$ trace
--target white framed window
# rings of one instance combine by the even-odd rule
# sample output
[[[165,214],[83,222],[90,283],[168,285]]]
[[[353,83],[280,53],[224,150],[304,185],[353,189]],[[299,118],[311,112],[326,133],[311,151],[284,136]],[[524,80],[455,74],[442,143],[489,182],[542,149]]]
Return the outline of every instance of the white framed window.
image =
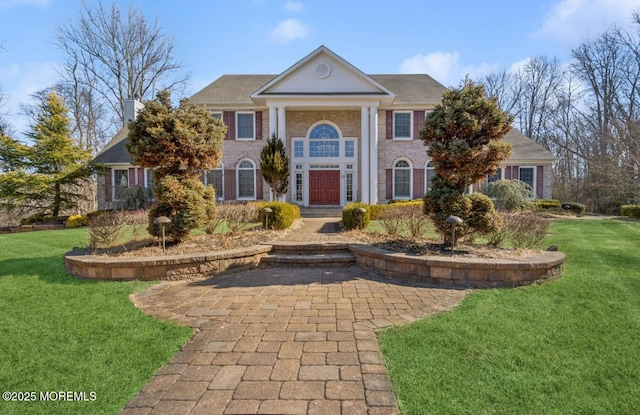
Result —
[[[309,157],[320,157],[324,158],[331,157],[339,157],[340,134],[336,128],[328,124],[324,124],[315,125],[309,134]]]
[[[410,162],[405,159],[401,159],[394,162],[393,173],[393,199],[412,199],[412,167]]]
[[[427,162],[425,166],[425,193],[429,192],[432,186],[434,175],[435,177],[435,168],[432,162]]]
[[[354,173],[350,171],[349,171],[347,172],[346,173],[346,193],[345,197],[347,202],[351,202],[354,201]]]
[[[295,142],[294,140],[294,157],[299,158],[303,158],[304,156],[304,142],[300,140],[296,140]]]
[[[413,111],[394,111],[393,116],[393,139],[404,140],[408,140],[412,139],[413,135]]]
[[[251,200],[256,199],[256,174],[255,165],[253,161],[249,159],[244,159],[239,162],[236,169],[237,179],[237,199]]]
[[[525,166],[523,167],[519,167],[518,178],[521,181],[527,184],[531,187],[532,191],[532,197],[536,194],[536,190],[535,186],[536,182],[536,167]]]
[[[255,112],[236,112],[236,140],[255,140]]]
[[[346,140],[345,143],[345,157],[351,158],[355,157],[355,141],[353,140]]]
[[[113,200],[120,200],[121,193],[120,189],[124,188],[129,187],[129,173],[128,169],[112,169],[112,187],[111,191]]]
[[[303,172],[299,171],[295,173],[295,195],[294,199],[296,203],[302,203],[303,201]]]
[[[213,187],[216,195],[216,199],[220,200],[224,200],[224,195],[223,191],[224,187],[224,170],[222,165],[217,168],[212,170],[208,170],[205,175],[205,184]]]
[[[223,114],[222,112],[212,111],[211,114],[214,118],[221,120],[222,120],[223,116]]]

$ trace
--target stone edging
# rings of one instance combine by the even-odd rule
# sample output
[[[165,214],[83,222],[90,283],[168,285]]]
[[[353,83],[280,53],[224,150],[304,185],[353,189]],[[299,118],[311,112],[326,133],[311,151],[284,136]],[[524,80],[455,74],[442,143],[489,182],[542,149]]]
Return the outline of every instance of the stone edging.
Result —
[[[414,256],[403,253],[392,252],[382,249],[364,245],[350,245],[349,249],[356,257],[356,263],[361,268],[374,271],[385,276],[404,281],[419,282],[445,286],[471,287],[475,288],[508,287],[526,285],[560,276],[564,269],[565,256],[562,252],[552,251],[543,251],[517,260],[507,259],[471,258],[435,256]]]
[[[255,245],[250,247],[223,251],[200,253],[192,255],[186,254],[161,256],[141,258],[114,257],[78,254],[71,251],[64,256],[65,268],[68,273],[81,278],[85,278],[105,280],[189,280],[206,278],[226,271],[230,269],[245,269],[257,267],[262,257],[270,252],[272,247],[268,245]]]
[[[520,286],[561,276],[566,256],[562,252],[544,251],[517,260],[455,257],[416,256],[393,252],[361,244],[349,244],[349,249],[356,258],[357,265],[385,276],[404,281],[419,282],[445,286],[454,286],[479,288]],[[238,270],[259,267],[262,258],[272,251],[272,245],[255,245],[250,247],[226,251],[141,258],[119,258],[81,254],[71,251],[64,256],[65,268],[68,273],[81,278],[108,280],[188,280],[208,278],[231,269]]]

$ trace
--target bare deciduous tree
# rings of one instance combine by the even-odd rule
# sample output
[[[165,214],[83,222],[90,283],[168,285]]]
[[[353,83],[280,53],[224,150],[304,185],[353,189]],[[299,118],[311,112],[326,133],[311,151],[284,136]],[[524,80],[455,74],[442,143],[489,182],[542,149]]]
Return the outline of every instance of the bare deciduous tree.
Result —
[[[83,2],[77,18],[69,23],[57,26],[55,42],[67,55],[62,74],[63,84],[69,86],[72,98],[69,102],[74,116],[78,119],[76,123],[78,138],[88,146],[99,146],[103,140],[104,126],[100,125],[100,120],[109,119],[116,128],[124,123],[124,100],[131,98],[142,100],[152,99],[158,90],[165,89],[182,94],[187,78],[177,75],[182,66],[174,57],[175,44],[172,38],[164,33],[157,20],[149,21],[140,10],[131,6],[123,13],[115,1],[108,4],[101,1],[95,3]]]
[[[481,80],[489,94],[496,97],[504,108],[515,116],[514,126],[552,151],[559,158],[554,168],[554,197],[567,201],[579,201],[587,205],[590,210],[605,213],[615,213],[623,203],[640,203],[640,15],[636,12],[633,16],[635,24],[633,29],[612,28],[597,38],[585,41],[573,50],[568,67],[561,67],[555,58],[540,57],[529,60],[523,68],[514,72],[501,72],[486,76]]]

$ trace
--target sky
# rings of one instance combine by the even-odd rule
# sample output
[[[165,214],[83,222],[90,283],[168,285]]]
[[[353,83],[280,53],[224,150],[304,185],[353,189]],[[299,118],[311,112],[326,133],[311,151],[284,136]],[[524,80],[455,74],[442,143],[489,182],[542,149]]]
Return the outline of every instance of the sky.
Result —
[[[176,56],[189,76],[189,86],[184,95],[190,96],[224,74],[279,74],[323,44],[366,74],[427,73],[446,86],[457,85],[467,74],[473,78],[503,69],[517,68],[530,58],[543,55],[569,61],[572,50],[585,40],[595,38],[614,25],[630,28],[633,11],[640,11],[640,0],[456,0],[444,1],[422,0],[294,0],[116,0],[124,11],[129,5],[140,9],[149,20],[156,19],[167,35],[172,36],[176,45]],[[16,139],[28,130],[28,119],[20,114],[20,103],[33,103],[29,95],[55,83],[64,55],[52,44],[56,25],[72,22],[79,12],[82,0],[0,0],[0,86],[7,102],[0,110],[18,133]]]

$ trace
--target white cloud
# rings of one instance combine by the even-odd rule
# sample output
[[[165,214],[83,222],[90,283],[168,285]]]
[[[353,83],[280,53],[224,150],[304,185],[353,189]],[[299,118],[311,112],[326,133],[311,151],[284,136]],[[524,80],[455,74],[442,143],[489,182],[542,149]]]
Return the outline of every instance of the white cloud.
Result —
[[[29,122],[28,117],[21,115],[20,104],[28,104],[33,103],[31,95],[36,92],[52,85],[59,79],[59,72],[56,70],[57,64],[52,62],[32,62],[24,64],[11,64],[6,67],[0,67],[0,79],[2,79],[4,92],[8,97],[8,101],[2,112],[8,112],[6,119],[15,129],[20,136],[27,131]]]
[[[564,46],[574,47],[589,37],[596,37],[614,25],[627,25],[631,20],[632,12],[637,11],[640,5],[637,0],[561,0],[553,6],[546,16],[541,28],[535,32],[532,36],[554,40]]]
[[[293,1],[288,1],[285,5],[284,7],[287,12],[296,13],[296,12],[300,12],[304,10],[304,6],[301,2]]]
[[[305,38],[308,33],[308,28],[297,19],[288,19],[279,23],[270,33],[270,39],[278,43],[287,43],[293,40]]]
[[[424,73],[428,74],[438,81],[446,86],[458,85],[463,78],[468,75],[473,79],[485,74],[493,72],[497,70],[497,65],[482,62],[478,65],[474,65],[462,66],[460,62],[460,55],[458,51],[448,52],[437,51],[424,55],[419,54],[403,61],[400,66],[400,73]]]

